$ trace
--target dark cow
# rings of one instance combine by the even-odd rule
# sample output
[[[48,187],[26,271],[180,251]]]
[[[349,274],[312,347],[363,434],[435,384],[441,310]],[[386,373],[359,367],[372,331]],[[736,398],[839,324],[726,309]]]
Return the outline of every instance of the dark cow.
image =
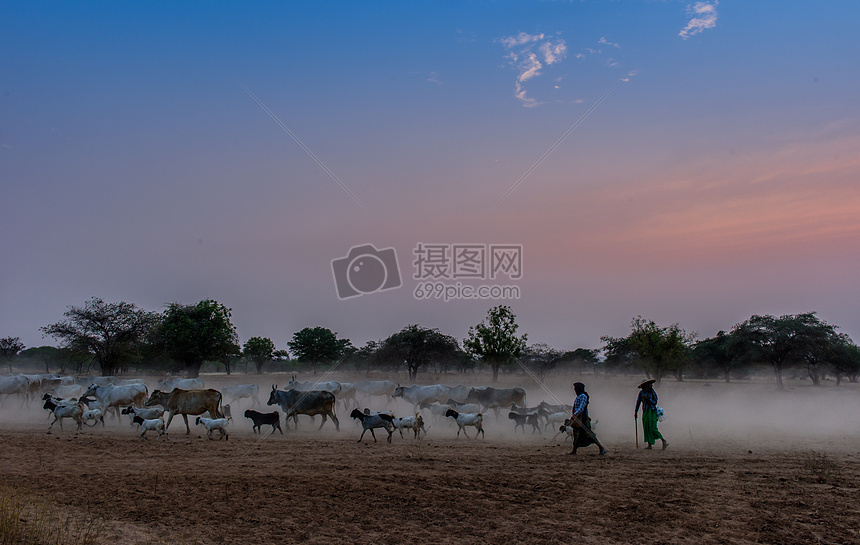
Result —
[[[208,411],[212,418],[223,418],[224,414],[221,409],[222,395],[219,391],[213,389],[195,390],[185,390],[176,388],[169,393],[155,390],[145,402],[145,406],[161,405],[170,413],[164,428],[166,432],[174,416],[181,414],[185,422],[188,436],[190,431],[187,415],[200,415]]]
[[[513,403],[524,407],[526,404],[526,393],[524,389],[517,387],[513,388],[497,389],[489,386],[484,388],[472,388],[467,397],[467,402],[478,403],[486,409],[494,409],[497,417],[499,408],[510,407]]]
[[[261,433],[261,425],[270,425],[273,427],[272,434],[277,429],[283,435],[282,429],[280,425],[280,415],[277,410],[270,413],[261,413],[257,411],[248,409],[244,412],[244,416],[251,419],[253,422],[253,428],[254,433]]]
[[[277,390],[277,385],[273,385],[267,405],[279,405],[285,413],[285,418],[292,418],[297,425],[297,415],[302,414],[312,416],[322,414],[322,423],[318,429],[322,428],[329,416],[339,432],[339,422],[334,412],[336,397],[329,391],[319,391]]]

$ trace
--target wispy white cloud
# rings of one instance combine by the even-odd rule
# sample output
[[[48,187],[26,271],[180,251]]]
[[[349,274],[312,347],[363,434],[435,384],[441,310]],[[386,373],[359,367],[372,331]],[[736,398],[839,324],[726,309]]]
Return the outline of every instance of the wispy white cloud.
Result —
[[[430,72],[427,78],[427,81],[433,83],[440,85],[442,85],[442,81],[438,78],[438,74],[434,71]]]
[[[499,40],[502,45],[508,49],[512,49],[516,47],[543,40],[545,36],[543,33],[531,35],[521,31],[518,35],[505,38]]]
[[[629,82],[632,78],[638,74],[638,70],[631,70],[623,77],[621,79],[622,82]]]
[[[718,15],[716,8],[718,4],[718,0],[711,2],[698,2],[692,5],[687,5],[687,13],[692,17],[685,27],[677,34],[685,40],[708,29],[715,27]]]
[[[555,37],[547,37],[544,33],[530,34],[522,32],[518,34],[497,40],[507,51],[506,57],[509,63],[517,72],[514,96],[523,103],[524,107],[533,107],[540,104],[537,100],[528,96],[524,83],[541,75],[544,68],[562,61],[567,56],[567,46],[563,39]]]
[[[619,44],[617,43],[609,42],[605,37],[601,37],[598,43],[612,46],[620,49],[621,48]]]
[[[545,59],[548,64],[553,64],[563,59],[567,50],[565,42],[562,39],[554,43],[552,41],[548,41],[541,44],[539,48]]]

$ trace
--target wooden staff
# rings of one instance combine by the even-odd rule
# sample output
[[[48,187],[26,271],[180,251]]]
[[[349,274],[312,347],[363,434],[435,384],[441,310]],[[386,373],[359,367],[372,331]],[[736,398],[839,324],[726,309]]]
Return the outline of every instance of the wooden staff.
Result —
[[[634,415],[634,433],[636,441],[636,449],[640,448],[639,447],[638,438],[638,419],[636,415]]]

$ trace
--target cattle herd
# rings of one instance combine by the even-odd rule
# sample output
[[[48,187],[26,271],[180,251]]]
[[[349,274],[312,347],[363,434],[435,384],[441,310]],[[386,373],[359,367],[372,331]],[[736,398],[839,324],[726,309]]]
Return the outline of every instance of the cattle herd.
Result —
[[[284,435],[282,425],[299,429],[300,416],[309,417],[312,424],[320,415],[319,431],[330,419],[336,431],[340,431],[341,423],[336,414],[338,402],[361,429],[360,443],[368,430],[375,443],[375,430],[385,430],[389,444],[396,430],[402,439],[404,430],[416,440],[427,434],[431,422],[441,427],[440,433],[458,437],[470,426],[483,437],[487,417],[492,414],[498,426],[512,420],[513,430],[530,428],[531,433],[543,433],[551,426],[558,433],[571,432],[565,421],[571,413],[570,406],[541,403],[533,407],[527,407],[525,390],[519,387],[509,388],[450,386],[442,384],[403,386],[389,380],[368,380],[358,383],[331,381],[299,382],[294,375],[282,390],[273,384],[265,405],[281,410],[265,410],[262,405],[258,386],[253,384],[230,385],[220,389],[206,388],[203,379],[161,379],[151,391],[142,379],[117,379],[113,377],[90,377],[83,379],[53,375],[34,375],[18,374],[0,377],[0,408],[18,399],[18,408],[30,407],[32,401],[38,400],[53,419],[48,428],[49,434],[56,423],[63,430],[63,420],[71,419],[79,431],[85,426],[105,425],[105,416],[112,420],[127,418],[145,440],[149,431],[159,438],[166,437],[175,416],[182,416],[187,435],[192,432],[188,416],[196,417],[193,422],[210,439],[229,439],[229,428],[239,426],[232,418],[231,407],[245,402],[244,421],[254,434],[268,435],[277,431]],[[408,415],[397,416],[391,408],[398,400],[412,406]],[[369,405],[375,409],[358,409],[362,405]],[[500,415],[500,411],[507,411],[507,419]]]

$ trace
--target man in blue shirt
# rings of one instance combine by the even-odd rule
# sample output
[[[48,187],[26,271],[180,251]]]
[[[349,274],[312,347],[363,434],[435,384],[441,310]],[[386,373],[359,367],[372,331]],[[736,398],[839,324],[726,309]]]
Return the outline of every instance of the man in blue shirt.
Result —
[[[585,385],[579,381],[574,384],[574,390],[577,395],[574,402],[572,418],[568,421],[573,429],[573,449],[569,454],[574,455],[579,447],[587,446],[591,444],[596,444],[600,450],[599,455],[604,455],[608,452],[598,440],[591,428],[591,420],[588,414],[589,395],[585,390]]]

